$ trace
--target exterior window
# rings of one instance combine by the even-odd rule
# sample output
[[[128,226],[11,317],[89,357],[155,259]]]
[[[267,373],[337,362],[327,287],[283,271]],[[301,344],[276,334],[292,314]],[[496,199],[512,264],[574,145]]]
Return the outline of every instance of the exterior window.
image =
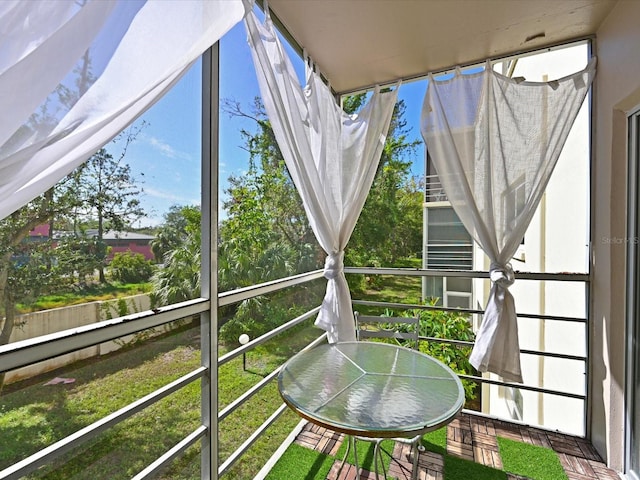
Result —
[[[503,218],[507,229],[511,229],[515,226],[515,221],[524,209],[526,200],[525,182],[526,178],[522,176],[515,182],[513,186],[503,197]],[[524,237],[521,242],[524,243]]]

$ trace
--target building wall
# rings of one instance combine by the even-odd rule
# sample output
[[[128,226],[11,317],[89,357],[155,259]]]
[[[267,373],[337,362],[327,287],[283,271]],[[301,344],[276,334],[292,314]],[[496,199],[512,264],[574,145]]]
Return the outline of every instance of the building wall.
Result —
[[[110,246],[109,260],[113,259],[116,253],[122,253],[131,252],[137,254],[142,254],[145,258],[145,260],[154,260],[154,256],[150,245],[148,241],[146,243],[142,243],[130,242],[126,245],[109,245],[109,242],[106,243]]]
[[[598,71],[595,83],[594,106],[594,168],[593,172],[594,194],[593,204],[594,214],[592,264],[593,279],[592,298],[591,355],[592,362],[591,377],[592,418],[590,435],[594,445],[612,468],[623,469],[624,448],[625,300],[626,250],[626,162],[626,113],[640,104],[640,2],[633,0],[620,0],[597,32],[596,51],[598,58]]]

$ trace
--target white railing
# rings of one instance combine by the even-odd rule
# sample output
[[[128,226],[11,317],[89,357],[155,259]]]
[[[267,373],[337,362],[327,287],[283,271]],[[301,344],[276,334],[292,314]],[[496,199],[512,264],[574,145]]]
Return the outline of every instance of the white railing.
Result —
[[[211,309],[211,302],[205,299],[196,299],[190,301],[115,319],[88,326],[0,346],[0,370],[7,371],[60,355],[200,314],[205,322]],[[213,364],[203,350],[201,366],[159,389],[32,455],[0,471],[0,479],[16,479],[33,472],[41,466],[52,462],[63,454],[85,443],[102,432],[117,425],[131,416],[195,381],[209,377],[208,364]],[[220,294],[218,302],[220,306],[233,304],[258,295],[274,292],[321,278],[322,270],[317,271]],[[137,475],[136,479],[150,478],[205,435],[208,427],[207,412],[203,411],[201,424]],[[349,274],[484,278],[488,278],[488,272],[377,268],[346,268],[345,273]],[[315,316],[320,307],[315,307],[281,326],[218,358],[216,363],[218,367]],[[588,379],[585,375],[585,391],[579,394],[536,386],[515,384],[484,377],[461,375],[466,379],[482,383],[574,398],[585,401],[585,422],[588,399]],[[239,446],[218,468],[218,476],[224,475],[262,434],[285,410],[284,405],[274,405],[274,413]],[[276,369],[216,414],[220,423],[276,378],[280,368]],[[589,275],[583,274],[518,273],[518,279],[584,282],[588,294]],[[477,309],[451,309],[421,305],[355,300],[353,304],[383,308],[418,308],[453,311],[482,315],[484,311]],[[589,358],[585,355],[573,355],[534,350],[523,350],[521,354],[552,358],[559,358],[583,362],[588,373]],[[573,317],[522,313],[518,317],[581,323],[587,326],[588,317]],[[441,339],[422,337],[423,341],[452,343],[468,346],[473,344],[452,339]],[[325,339],[323,335],[310,344],[308,349]]]

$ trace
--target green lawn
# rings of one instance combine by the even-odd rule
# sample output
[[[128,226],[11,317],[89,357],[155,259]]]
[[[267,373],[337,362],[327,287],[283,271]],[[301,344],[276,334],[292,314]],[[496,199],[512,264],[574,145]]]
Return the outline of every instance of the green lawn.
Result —
[[[112,283],[90,285],[82,289],[74,290],[67,292],[41,296],[28,305],[20,304],[18,306],[19,313],[26,313],[80,304],[96,301],[106,300],[146,293],[150,293],[152,288],[150,283],[123,284],[118,282],[110,282]]]
[[[500,453],[505,469],[500,470],[447,454],[446,449],[447,432],[445,427],[424,435],[422,443],[427,450],[443,456],[444,472],[444,480],[507,480],[507,472],[532,480],[558,480],[567,479],[556,453],[550,449],[498,437]],[[334,462],[343,458],[345,445],[342,445],[335,457],[320,453],[293,443],[278,461],[270,473],[266,480],[323,480]],[[372,452],[360,458],[360,464],[364,469],[372,471]],[[393,450],[392,445],[388,444],[384,447],[389,452]],[[389,457],[384,456],[386,460],[385,469],[389,468]],[[347,461],[353,464],[353,455]]]
[[[157,389],[200,365],[199,328],[189,328],[146,343],[141,347],[127,349],[104,357],[98,361],[87,361],[20,385],[10,385],[0,398],[0,470]],[[173,394],[102,434],[84,446],[71,452],[53,466],[44,467],[29,478],[61,479],[121,479],[130,478],[196,428],[200,421],[200,386],[197,382]],[[219,407],[223,408],[320,333],[316,328],[296,329],[284,342],[275,340],[247,354],[247,371],[243,371],[241,358],[234,359],[219,369]],[[225,460],[274,410],[282,402],[274,381],[220,424],[219,440],[221,461]],[[225,479],[252,479],[299,421],[299,417],[287,411],[228,473]],[[174,480],[199,478],[200,465],[199,450],[193,447],[159,478]],[[44,384],[55,376],[74,379],[74,383],[51,385]]]

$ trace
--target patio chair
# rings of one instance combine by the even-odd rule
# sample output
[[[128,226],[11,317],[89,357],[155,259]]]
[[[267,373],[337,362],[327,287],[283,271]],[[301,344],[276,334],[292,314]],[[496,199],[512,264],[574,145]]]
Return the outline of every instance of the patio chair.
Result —
[[[419,346],[419,319],[415,317],[399,317],[381,316],[361,315],[356,311],[354,315],[356,326],[356,337],[358,341],[369,338],[389,339],[404,340],[403,347],[407,342],[412,348],[417,350]]]
[[[358,341],[370,338],[387,339],[395,339],[405,346],[409,346],[414,349],[419,350],[419,319],[415,317],[399,317],[381,316],[361,315],[356,311],[354,315],[356,327],[356,337]],[[422,434],[411,438],[392,438],[393,441],[411,445],[411,458],[413,466],[412,473],[412,480],[417,480],[419,450],[421,446]],[[381,448],[381,442],[388,439],[356,436],[354,440],[354,449],[357,441],[374,443],[374,464],[377,471],[377,463],[379,460],[385,479],[387,478],[380,451],[384,451],[393,459],[392,454]]]

